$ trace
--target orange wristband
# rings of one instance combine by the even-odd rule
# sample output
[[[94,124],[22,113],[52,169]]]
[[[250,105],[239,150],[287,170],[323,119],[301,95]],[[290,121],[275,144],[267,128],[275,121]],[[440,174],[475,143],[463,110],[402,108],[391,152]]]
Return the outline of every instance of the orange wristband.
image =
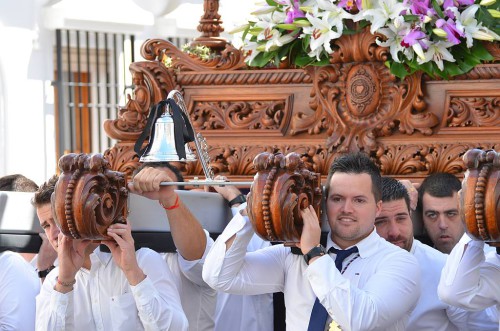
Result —
[[[159,204],[166,210],[172,210],[178,208],[180,206],[179,201],[179,197],[176,193],[176,200],[174,204],[175,205],[173,205],[169,207],[165,207],[159,200]]]

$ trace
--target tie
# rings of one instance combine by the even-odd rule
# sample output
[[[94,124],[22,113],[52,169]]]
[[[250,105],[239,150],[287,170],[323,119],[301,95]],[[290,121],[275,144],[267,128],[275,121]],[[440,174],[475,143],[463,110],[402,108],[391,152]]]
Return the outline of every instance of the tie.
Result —
[[[323,331],[325,327],[328,316],[328,314],[325,308],[320,302],[318,298],[316,298],[311,314],[308,329],[308,331]],[[353,253],[358,252],[358,248],[355,246],[347,250],[340,250],[333,247],[329,248],[329,253],[333,253],[337,254],[335,261],[336,268],[340,271],[342,270],[342,264],[345,259]]]

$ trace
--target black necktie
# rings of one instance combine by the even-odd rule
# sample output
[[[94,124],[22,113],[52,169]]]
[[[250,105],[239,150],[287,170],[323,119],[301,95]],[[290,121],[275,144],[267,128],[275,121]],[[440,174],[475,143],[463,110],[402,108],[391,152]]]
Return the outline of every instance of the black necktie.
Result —
[[[308,329],[308,331],[323,331],[325,327],[328,316],[328,314],[325,308],[320,302],[318,298],[316,298],[311,314]],[[333,253],[337,254],[335,259],[335,263],[336,267],[339,271],[342,271],[342,264],[345,259],[352,254],[358,252],[358,248],[355,246],[349,249],[345,250],[340,250],[333,247],[329,248],[329,253]]]

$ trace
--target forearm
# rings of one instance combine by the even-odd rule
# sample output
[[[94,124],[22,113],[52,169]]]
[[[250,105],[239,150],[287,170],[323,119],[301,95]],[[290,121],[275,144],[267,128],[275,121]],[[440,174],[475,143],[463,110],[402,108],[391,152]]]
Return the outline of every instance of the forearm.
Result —
[[[170,210],[166,209],[167,216],[169,221],[172,237],[175,245],[178,251],[182,256],[185,259],[189,261],[200,259],[204,253],[206,245],[206,238],[205,233],[201,225],[187,207],[179,199],[178,203],[179,207]]]

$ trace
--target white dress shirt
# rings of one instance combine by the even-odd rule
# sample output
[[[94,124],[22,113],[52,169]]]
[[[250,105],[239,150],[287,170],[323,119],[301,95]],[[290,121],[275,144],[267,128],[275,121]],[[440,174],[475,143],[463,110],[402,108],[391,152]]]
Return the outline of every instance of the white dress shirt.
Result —
[[[233,331],[237,330],[254,331],[274,331],[273,297],[272,293],[268,293],[257,295],[239,295],[226,293],[219,291],[217,294],[217,302],[215,318],[215,331]],[[270,246],[270,242],[265,241],[254,233],[247,247],[247,252],[252,252]],[[246,208],[246,202],[239,206],[231,208],[234,217],[241,209]]]
[[[471,330],[489,330],[493,331],[497,329],[497,325],[491,318],[486,311],[471,312],[463,309],[446,304],[440,300],[437,294],[437,290],[442,270],[446,262],[447,256],[439,251],[414,239],[410,252],[415,256],[421,268],[421,294],[418,302],[410,317],[406,330],[409,331],[419,331],[423,330],[442,331]]]
[[[287,330],[306,331],[315,299],[317,296],[332,318],[345,330],[404,330],[408,318],[419,297],[420,269],[414,257],[407,252],[385,241],[373,230],[371,234],[356,245],[359,250],[359,258],[349,258],[344,261],[344,268],[349,264],[343,275],[335,267],[333,256],[326,255],[317,259],[308,267],[302,256],[292,254],[289,248],[279,245],[264,248],[254,252],[247,253],[246,248],[254,232],[248,218],[237,214],[216,241],[206,260],[203,275],[206,282],[215,288],[229,293],[251,295],[283,291],[285,301]],[[230,249],[226,253],[226,240],[238,233]],[[327,249],[333,245],[329,235]]]
[[[19,254],[9,251],[0,252],[0,330],[31,331],[35,328],[35,299],[40,289],[40,284],[37,274],[30,264],[23,259]]]
[[[485,257],[484,246],[484,242],[471,240],[465,237],[453,249],[448,258],[442,273],[438,289],[438,296],[445,302],[465,309],[474,310],[480,310],[490,307],[495,307],[496,320],[499,320],[500,312],[500,256],[494,251],[489,251]]]
[[[213,240],[209,235],[207,231],[205,231],[207,242],[204,254],[201,259],[193,261],[187,261],[178,253],[163,253],[161,254],[172,272],[175,281],[178,288],[183,310],[189,322],[189,331],[210,331],[214,329],[214,316],[217,296],[217,292],[205,283],[202,278],[202,271],[205,258],[213,244]]]
[[[146,248],[141,248],[136,253],[138,264],[147,277],[141,282],[135,286],[131,286],[122,271],[114,262],[110,253],[101,252],[98,247],[90,256],[92,265],[90,270],[82,268],[77,272],[74,290],[64,294],[54,290],[58,268],[52,270],[44,281],[41,292],[36,301],[37,307],[37,315],[36,326],[37,330],[90,331],[94,330],[111,331],[170,330],[176,331],[187,330],[188,326],[187,320],[182,309],[178,291],[169,268],[158,253]]]

